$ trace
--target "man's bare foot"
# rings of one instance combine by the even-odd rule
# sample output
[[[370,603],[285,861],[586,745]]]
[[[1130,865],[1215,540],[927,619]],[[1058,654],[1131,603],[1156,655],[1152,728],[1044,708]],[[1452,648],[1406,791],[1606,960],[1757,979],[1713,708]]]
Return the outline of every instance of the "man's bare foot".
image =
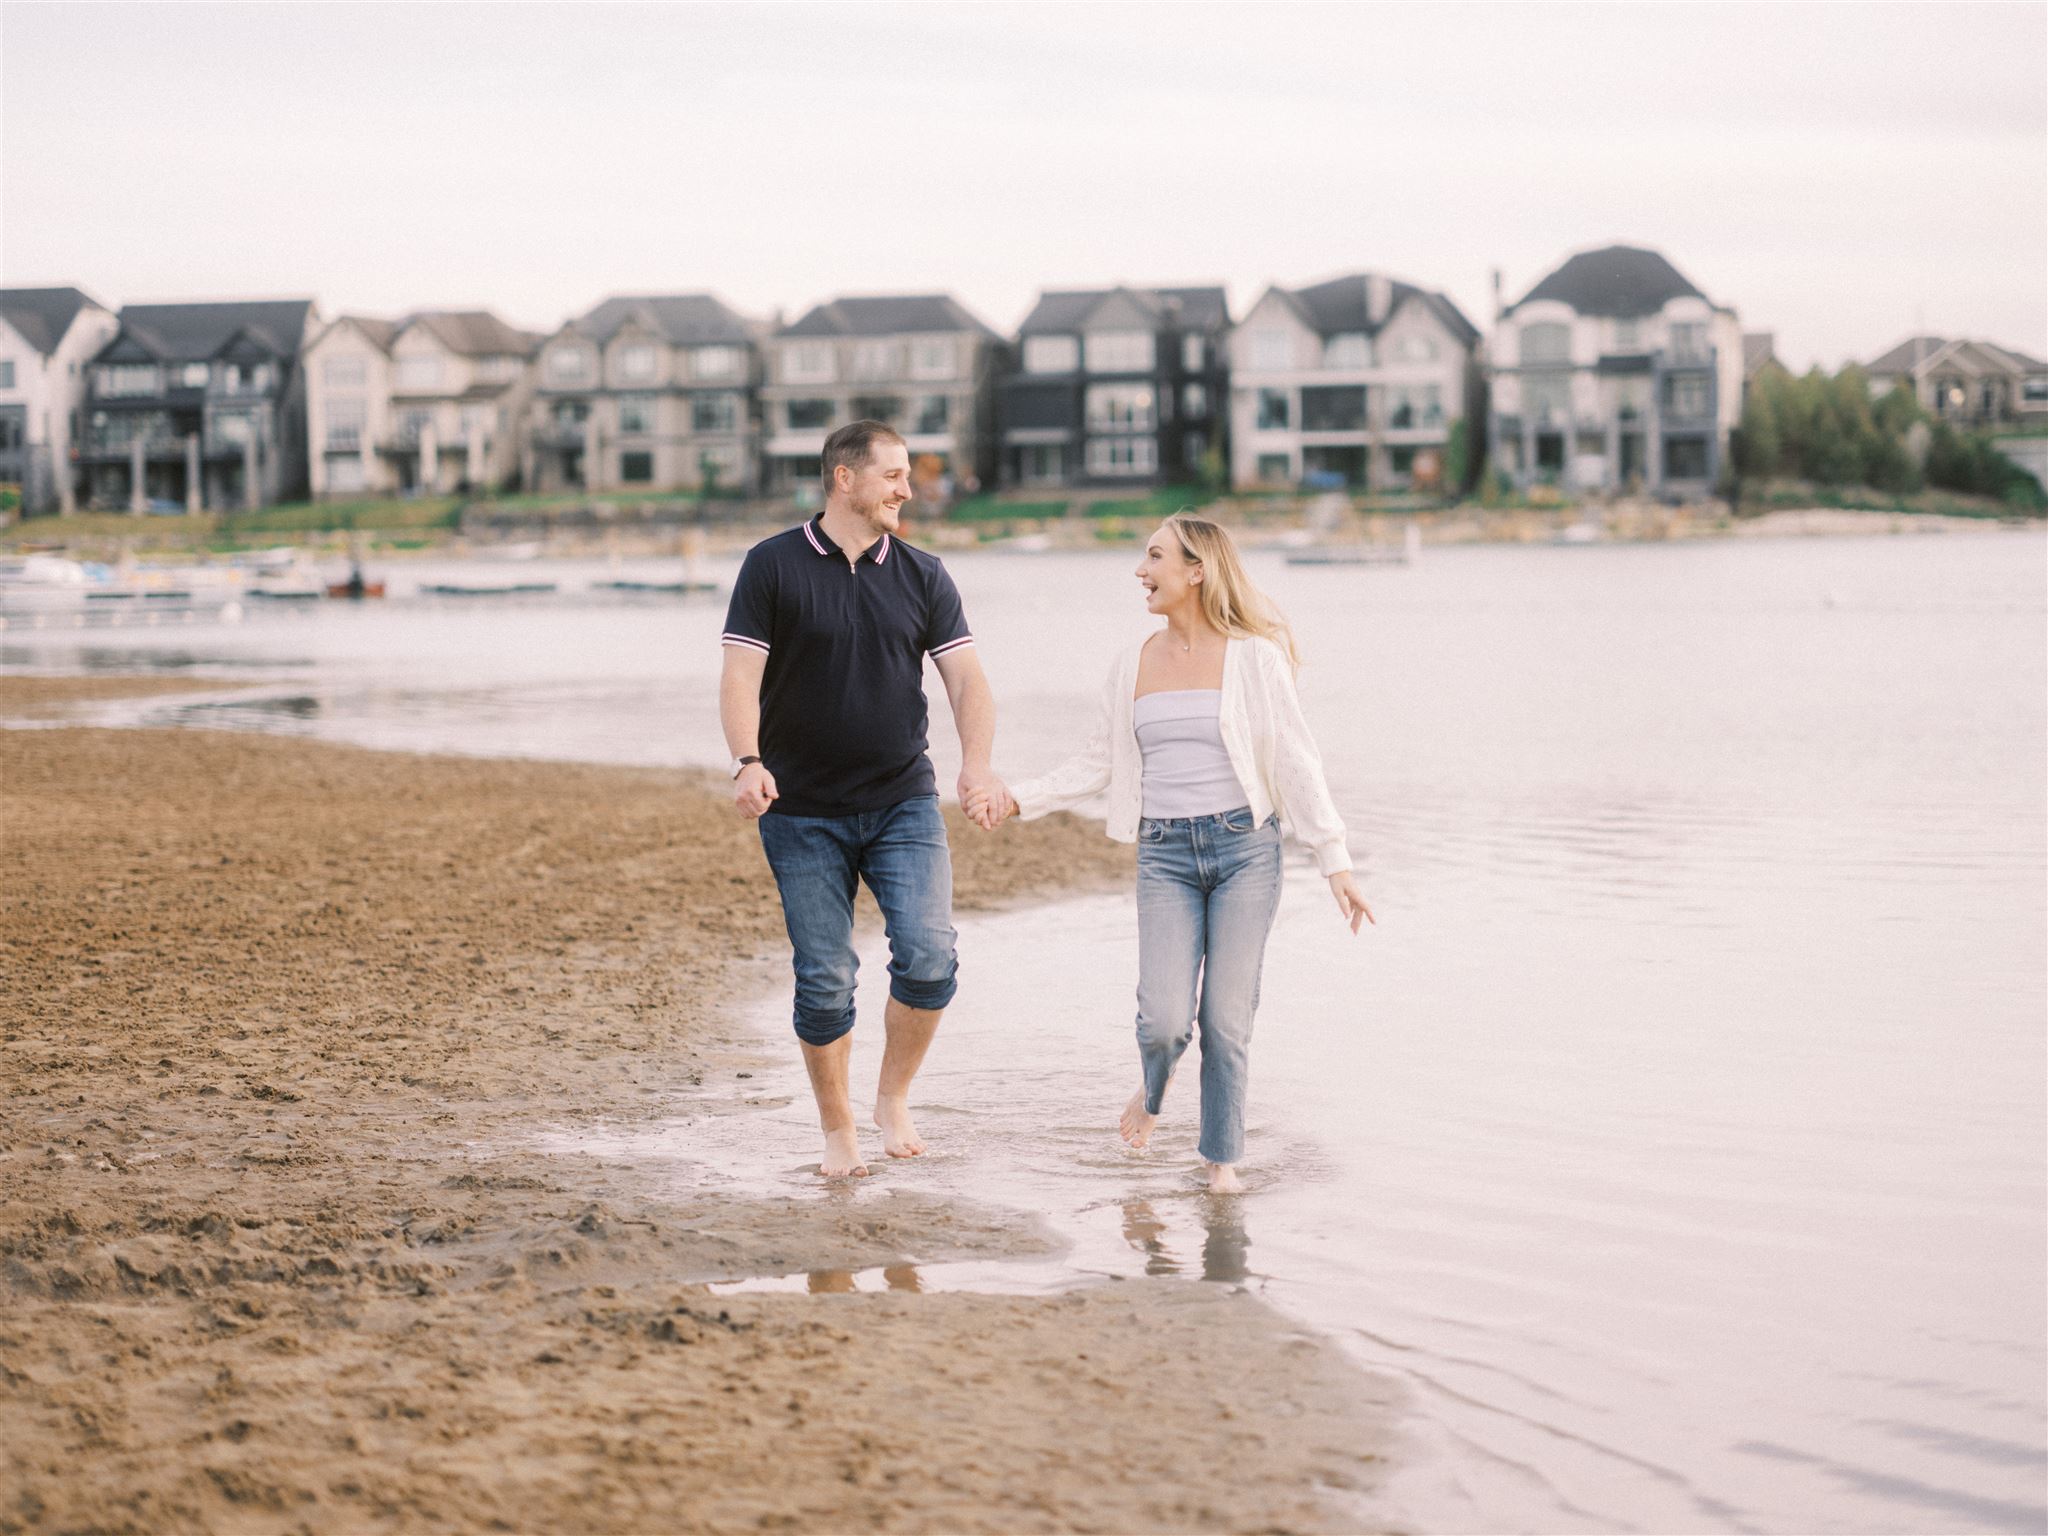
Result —
[[[857,1131],[851,1127],[825,1132],[825,1151],[820,1164],[820,1173],[826,1177],[866,1176],[869,1171],[859,1153]]]
[[[1144,1150],[1158,1117],[1144,1109],[1145,1091],[1142,1086],[1128,1102],[1120,1118],[1119,1129],[1122,1137],[1134,1150]]]
[[[926,1150],[925,1144],[919,1136],[908,1108],[907,1099],[877,1096],[873,1123],[883,1132],[885,1153],[893,1158],[921,1156]]]
[[[1229,1194],[1241,1192],[1243,1187],[1233,1165],[1205,1162],[1208,1192],[1215,1194]]]

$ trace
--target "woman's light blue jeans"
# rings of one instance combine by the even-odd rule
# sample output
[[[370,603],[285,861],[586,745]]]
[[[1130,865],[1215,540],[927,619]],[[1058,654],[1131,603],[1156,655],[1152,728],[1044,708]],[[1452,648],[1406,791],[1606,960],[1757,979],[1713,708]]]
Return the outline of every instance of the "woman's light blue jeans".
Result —
[[[1137,901],[1140,951],[1137,1026],[1147,1112],[1158,1114],[1171,1076],[1198,1023],[1201,1035],[1200,1156],[1210,1163],[1234,1163],[1241,1157],[1248,1056],[1266,941],[1278,906],[1282,880],[1282,841],[1276,817],[1256,826],[1249,808],[1204,817],[1140,820],[1138,845]]]

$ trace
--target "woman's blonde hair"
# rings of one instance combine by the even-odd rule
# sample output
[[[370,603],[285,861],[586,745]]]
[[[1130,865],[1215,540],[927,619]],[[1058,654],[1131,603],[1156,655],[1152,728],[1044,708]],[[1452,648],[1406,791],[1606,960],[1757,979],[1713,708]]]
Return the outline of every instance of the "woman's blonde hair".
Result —
[[[1224,527],[1186,512],[1175,512],[1164,521],[1179,541],[1185,561],[1202,566],[1204,577],[1198,588],[1204,618],[1220,632],[1234,638],[1266,638],[1277,644],[1297,672],[1302,661],[1291,627],[1270,600],[1249,579],[1233,539]]]

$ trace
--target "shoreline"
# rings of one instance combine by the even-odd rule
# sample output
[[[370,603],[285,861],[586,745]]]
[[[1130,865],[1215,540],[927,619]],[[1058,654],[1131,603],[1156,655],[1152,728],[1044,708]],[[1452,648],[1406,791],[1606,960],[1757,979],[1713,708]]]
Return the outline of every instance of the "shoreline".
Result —
[[[538,1119],[593,1126],[749,1108],[740,1079],[773,1048],[736,1020],[737,1000],[781,970],[779,914],[757,843],[705,775],[521,760],[414,756],[253,734],[39,726],[0,732],[6,966],[19,984],[0,1008],[0,1285],[0,1413],[7,1423],[0,1529],[228,1529],[1356,1529],[1342,1490],[1369,1487],[1390,1441],[1386,1389],[1250,1294],[1182,1279],[1103,1283],[1047,1295],[711,1293],[710,1281],[1047,1254],[1058,1242],[1042,1224],[918,1192],[912,1169],[794,1199],[739,1198],[708,1168],[688,1189],[628,1164],[535,1151],[520,1136]],[[1126,851],[1064,818],[999,842],[954,840],[959,907],[977,911],[1123,879]],[[0,715],[57,702],[60,679],[0,679]]]

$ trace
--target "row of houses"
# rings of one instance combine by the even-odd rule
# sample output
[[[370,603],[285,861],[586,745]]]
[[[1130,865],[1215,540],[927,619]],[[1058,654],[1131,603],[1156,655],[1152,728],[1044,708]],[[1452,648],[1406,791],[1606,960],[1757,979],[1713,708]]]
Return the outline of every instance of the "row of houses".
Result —
[[[1716,484],[1748,379],[1774,362],[1768,333],[1742,333],[1734,307],[1709,297],[1657,251],[1615,245],[1575,254],[1508,304],[1496,276],[1492,331],[1483,334],[1443,291],[1368,271],[1294,288],[1273,285],[1235,319],[1221,286],[1046,290],[1012,336],[1000,335],[949,295],[842,296],[788,321],[745,316],[709,294],[613,296],[547,334],[524,331],[483,310],[324,318],[312,300],[130,305],[115,314],[75,288],[0,289],[0,481],[19,484],[30,510],[249,507],[308,495],[321,499],[512,488],[616,494],[677,490],[785,497],[814,487],[824,438],[852,419],[884,419],[904,434],[925,489],[1139,487],[1222,477],[1236,487],[1440,488],[1486,461],[1515,484],[1693,496]],[[1874,391],[1908,383],[1934,415],[1975,425],[2048,421],[2048,364],[1987,342],[1914,337],[1868,365]]]

